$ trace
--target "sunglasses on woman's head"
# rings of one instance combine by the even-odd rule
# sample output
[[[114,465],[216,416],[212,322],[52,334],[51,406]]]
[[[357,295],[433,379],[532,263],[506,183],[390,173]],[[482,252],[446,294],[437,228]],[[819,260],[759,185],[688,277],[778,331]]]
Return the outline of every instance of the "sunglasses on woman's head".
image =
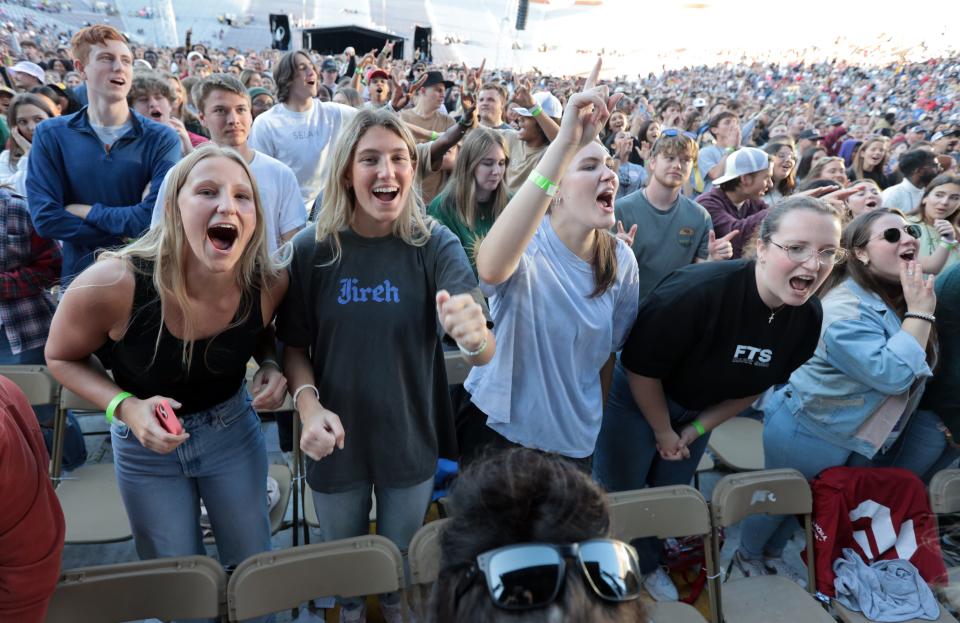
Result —
[[[619,602],[633,600],[639,597],[641,578],[637,553],[631,545],[612,539],[595,539],[571,544],[527,543],[510,545],[480,554],[457,590],[457,602],[462,597],[478,574],[484,575],[489,596],[496,606],[509,610],[524,610],[541,608],[553,603],[559,594],[565,577],[566,558],[575,558],[582,574],[595,595],[604,601]]]
[[[921,229],[919,225],[913,224],[907,224],[902,227],[885,229],[880,235],[870,240],[876,240],[883,239],[890,243],[897,243],[901,240],[902,232],[906,233],[915,239],[919,239],[921,236]]]

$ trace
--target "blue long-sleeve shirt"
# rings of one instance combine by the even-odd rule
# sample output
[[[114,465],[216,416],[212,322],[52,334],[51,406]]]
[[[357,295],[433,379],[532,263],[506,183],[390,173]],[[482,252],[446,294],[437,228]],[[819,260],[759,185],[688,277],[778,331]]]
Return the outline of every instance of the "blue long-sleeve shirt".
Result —
[[[164,176],[180,157],[180,143],[174,130],[139,115],[131,110],[131,129],[106,149],[90,123],[86,107],[76,113],[48,120],[37,126],[32,143],[27,179],[28,204],[35,229],[40,236],[63,241],[62,284],[66,285],[73,277],[92,263],[95,250],[122,245],[124,239],[139,236],[149,228],[152,210]],[[92,205],[86,219],[68,213],[65,206],[75,203]],[[144,191],[149,183],[150,190],[145,197]]]

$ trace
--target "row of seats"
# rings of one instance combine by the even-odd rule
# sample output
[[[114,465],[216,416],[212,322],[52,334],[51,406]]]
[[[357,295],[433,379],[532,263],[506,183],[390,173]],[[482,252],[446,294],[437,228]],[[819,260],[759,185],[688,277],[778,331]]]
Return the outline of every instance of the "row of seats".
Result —
[[[72,570],[64,573],[51,603],[47,623],[120,621],[152,617],[163,619],[225,617],[233,621],[291,609],[311,599],[330,595],[357,596],[394,591],[405,585],[403,563],[399,550],[386,538],[372,535],[257,554],[240,564],[228,580],[215,560],[204,557],[173,558]],[[807,556],[813,558],[811,527],[812,493],[801,473],[787,468],[729,475],[718,481],[710,505],[696,489],[688,486],[663,487],[610,494],[612,536],[627,541],[648,536],[669,537],[702,536],[705,540],[711,622],[716,623],[831,623],[835,621],[821,603],[800,586],[779,576],[753,577],[724,582],[719,567],[719,531],[754,514],[803,514],[807,540]],[[440,537],[448,519],[442,519],[424,525],[411,541],[408,558],[415,605],[422,614],[430,584],[438,578],[440,566]],[[960,469],[942,471],[933,480],[929,491],[935,514],[960,513]],[[654,623],[702,623],[706,621],[695,608],[682,603],[659,603],[651,606]],[[862,615],[833,603],[834,614],[845,623],[867,623]],[[957,595],[948,590],[940,595],[955,608],[960,607]],[[957,622],[946,608],[942,608],[938,623]],[[809,588],[816,586],[815,569],[809,566]],[[960,577],[960,569],[951,569],[951,582]]]

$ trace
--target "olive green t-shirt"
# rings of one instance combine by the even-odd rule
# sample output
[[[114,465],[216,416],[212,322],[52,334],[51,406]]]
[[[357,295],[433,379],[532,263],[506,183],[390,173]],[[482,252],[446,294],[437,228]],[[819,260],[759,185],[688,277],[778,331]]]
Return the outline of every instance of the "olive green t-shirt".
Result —
[[[461,217],[456,207],[452,193],[442,192],[428,205],[428,214],[450,229],[457,237],[463,247],[471,266],[476,274],[476,253],[482,240],[492,227],[494,220],[492,208],[492,201],[478,202],[475,220],[475,225],[472,229]]]

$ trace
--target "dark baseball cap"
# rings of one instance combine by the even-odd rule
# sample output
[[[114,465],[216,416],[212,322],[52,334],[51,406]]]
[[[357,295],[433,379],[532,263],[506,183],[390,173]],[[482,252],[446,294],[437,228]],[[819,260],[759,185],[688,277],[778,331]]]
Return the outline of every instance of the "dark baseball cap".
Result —
[[[823,139],[823,137],[817,129],[811,128],[802,131],[798,136],[798,140],[810,140],[814,141]]]

